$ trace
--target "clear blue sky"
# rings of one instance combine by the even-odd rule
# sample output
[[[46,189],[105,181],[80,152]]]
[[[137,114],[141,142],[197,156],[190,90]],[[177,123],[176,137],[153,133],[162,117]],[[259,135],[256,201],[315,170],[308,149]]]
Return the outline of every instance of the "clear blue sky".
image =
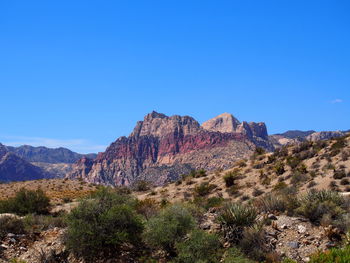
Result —
[[[129,135],[137,120],[142,120],[145,114],[154,110],[170,115],[176,114],[192,116],[202,122],[223,112],[230,112],[241,120],[266,122],[270,134],[292,129],[336,130],[350,129],[350,2],[346,0],[312,1],[218,1],[191,0],[143,1],[64,1],[0,1],[0,110],[1,114],[0,143],[16,145],[26,143],[37,145],[42,144],[53,147],[61,145],[80,152],[100,151],[121,135]]]

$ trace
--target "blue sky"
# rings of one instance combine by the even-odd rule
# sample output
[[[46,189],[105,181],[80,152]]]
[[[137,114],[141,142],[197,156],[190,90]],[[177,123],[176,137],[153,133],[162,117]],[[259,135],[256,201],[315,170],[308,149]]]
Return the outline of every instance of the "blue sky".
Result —
[[[0,142],[14,145],[23,144],[44,145],[52,147],[63,146],[81,152],[92,152],[101,151],[119,136],[128,135],[137,121],[142,119],[145,114],[154,110],[167,114],[189,115],[202,122],[224,112],[230,112],[241,120],[266,122],[270,134],[293,129],[336,130],[350,129],[350,1],[297,1],[183,1],[179,0],[147,1],[19,1],[0,1],[0,109],[1,115]]]

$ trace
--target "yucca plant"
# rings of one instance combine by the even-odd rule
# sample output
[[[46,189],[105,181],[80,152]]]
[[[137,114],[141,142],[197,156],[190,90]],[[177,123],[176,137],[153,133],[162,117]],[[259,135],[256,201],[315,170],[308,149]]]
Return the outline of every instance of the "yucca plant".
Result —
[[[229,204],[223,208],[221,212],[218,217],[218,220],[221,226],[226,239],[234,243],[238,243],[242,236],[245,227],[249,227],[255,224],[257,217],[257,211],[253,206],[237,204],[233,203],[234,204]]]

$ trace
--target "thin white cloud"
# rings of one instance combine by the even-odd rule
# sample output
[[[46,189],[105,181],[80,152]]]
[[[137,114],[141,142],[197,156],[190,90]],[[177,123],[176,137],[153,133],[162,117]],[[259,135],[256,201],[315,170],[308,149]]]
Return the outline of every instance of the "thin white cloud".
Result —
[[[331,101],[332,104],[341,103],[344,101],[341,99],[335,99]]]
[[[11,136],[0,136],[0,142],[6,145],[11,146],[31,145],[32,146],[44,146],[50,148],[56,148],[63,147],[81,153],[101,152],[106,149],[106,145],[98,145],[84,139],[58,139],[38,137]]]

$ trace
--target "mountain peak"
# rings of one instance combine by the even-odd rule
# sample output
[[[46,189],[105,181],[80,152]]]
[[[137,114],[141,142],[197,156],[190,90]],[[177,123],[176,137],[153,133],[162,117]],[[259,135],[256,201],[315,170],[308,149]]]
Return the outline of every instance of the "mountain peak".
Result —
[[[147,120],[159,118],[160,119],[168,118],[168,116],[162,113],[159,113],[153,110],[151,113],[147,114],[144,118],[145,122]]]
[[[240,123],[232,114],[228,113],[223,113],[203,123],[202,126],[205,130],[220,132],[225,133],[230,133],[235,132],[237,127]]]

